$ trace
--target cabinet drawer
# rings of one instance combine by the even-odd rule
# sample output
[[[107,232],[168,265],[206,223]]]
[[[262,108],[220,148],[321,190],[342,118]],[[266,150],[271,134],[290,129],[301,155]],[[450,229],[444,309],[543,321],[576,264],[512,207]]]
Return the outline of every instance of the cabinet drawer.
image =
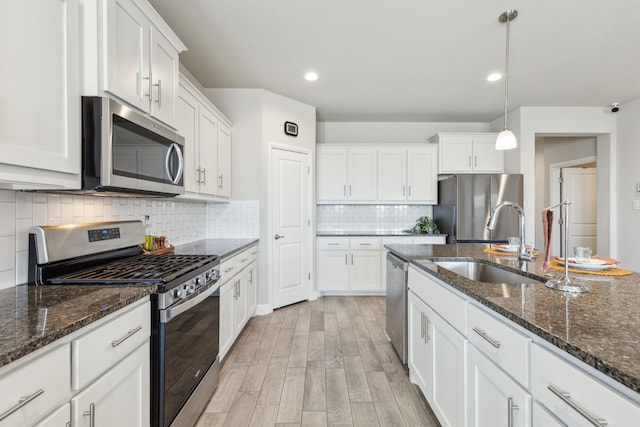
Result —
[[[568,425],[592,425],[587,421],[588,417],[601,420],[611,426],[629,426],[632,420],[640,420],[640,405],[632,402],[606,385],[567,361],[534,343],[531,347],[532,393],[535,399],[539,401],[556,417]]]
[[[349,248],[349,238],[322,238],[317,240],[318,250],[323,250],[340,249],[344,250]]]
[[[6,415],[0,422],[0,426],[21,426],[32,425],[38,420],[68,399],[71,391],[70,382],[71,374],[70,363],[71,357],[69,344],[65,344],[0,378],[0,412]],[[6,414],[11,408],[17,408],[12,414]]]
[[[150,301],[114,318],[72,342],[72,384],[74,391],[82,388],[113,366],[150,338]]]
[[[220,266],[221,284],[224,283],[233,277],[239,270],[237,263],[238,259],[236,256],[234,256],[225,259],[221,262]]]
[[[467,331],[466,335],[471,343],[525,388],[529,388],[529,374],[528,376],[530,338],[521,334],[501,320],[470,302],[467,306]]]
[[[441,284],[421,273],[410,266],[408,274],[408,287],[419,297],[444,318],[455,328],[461,333],[465,334],[466,316],[465,300],[444,288]]]
[[[242,270],[243,269],[253,260],[251,256],[250,252],[248,249],[244,251],[235,256],[236,260],[236,266],[238,271]]]
[[[355,250],[379,250],[381,246],[380,242],[381,242],[379,238],[351,238],[349,243],[350,249]]]

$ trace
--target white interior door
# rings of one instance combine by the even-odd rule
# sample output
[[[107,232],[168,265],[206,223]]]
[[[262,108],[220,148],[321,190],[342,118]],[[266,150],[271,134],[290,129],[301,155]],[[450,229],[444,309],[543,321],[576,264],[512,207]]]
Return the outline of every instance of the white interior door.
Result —
[[[552,182],[560,184],[551,190],[551,203],[554,204],[567,199],[571,202],[569,209],[569,218],[568,255],[573,257],[573,246],[587,246],[592,248],[593,254],[597,254],[597,181],[596,168],[570,167],[564,167],[553,170]],[[565,250],[563,246],[564,232],[562,224],[558,221],[563,210],[556,208],[552,244],[552,254],[559,254],[564,256]]]
[[[309,200],[310,196],[309,181],[309,156],[305,154],[273,148],[271,157],[272,165],[272,227],[273,235],[272,239],[273,309],[309,299],[310,289],[310,265],[311,243],[309,235],[310,223]]]
[[[568,255],[573,256],[573,246],[587,246],[592,248],[594,254],[596,254],[597,248],[597,240],[596,236],[597,228],[597,177],[595,168],[562,168],[563,182],[563,189],[564,197],[569,199],[572,202],[569,210],[569,226]]]

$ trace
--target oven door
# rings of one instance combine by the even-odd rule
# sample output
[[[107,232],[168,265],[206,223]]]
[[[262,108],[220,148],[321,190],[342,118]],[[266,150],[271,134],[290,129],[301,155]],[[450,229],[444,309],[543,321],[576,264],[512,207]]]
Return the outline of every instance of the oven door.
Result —
[[[165,427],[171,424],[202,380],[217,360],[219,348],[219,303],[220,299],[219,284],[212,282],[211,287],[204,289],[197,295],[180,303],[176,306],[160,311],[158,335],[158,359],[159,425]],[[209,388],[217,386],[217,375],[213,386],[209,384]]]

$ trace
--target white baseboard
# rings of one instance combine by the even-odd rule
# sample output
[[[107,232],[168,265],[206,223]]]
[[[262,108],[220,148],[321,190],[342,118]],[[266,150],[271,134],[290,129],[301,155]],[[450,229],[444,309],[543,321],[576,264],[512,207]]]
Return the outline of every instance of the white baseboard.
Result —
[[[309,301],[313,301],[317,299],[318,299],[319,295],[317,290],[313,290],[315,291],[311,291],[309,299]]]
[[[256,315],[265,315],[269,314],[273,312],[273,308],[268,304],[258,304],[256,308]]]

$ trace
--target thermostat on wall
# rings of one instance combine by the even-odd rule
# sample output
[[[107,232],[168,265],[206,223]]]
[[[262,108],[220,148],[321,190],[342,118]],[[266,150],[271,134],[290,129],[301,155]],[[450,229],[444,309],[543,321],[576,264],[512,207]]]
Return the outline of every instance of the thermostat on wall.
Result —
[[[297,136],[298,134],[298,125],[292,122],[285,122],[284,125],[284,130],[285,134],[293,136]]]

